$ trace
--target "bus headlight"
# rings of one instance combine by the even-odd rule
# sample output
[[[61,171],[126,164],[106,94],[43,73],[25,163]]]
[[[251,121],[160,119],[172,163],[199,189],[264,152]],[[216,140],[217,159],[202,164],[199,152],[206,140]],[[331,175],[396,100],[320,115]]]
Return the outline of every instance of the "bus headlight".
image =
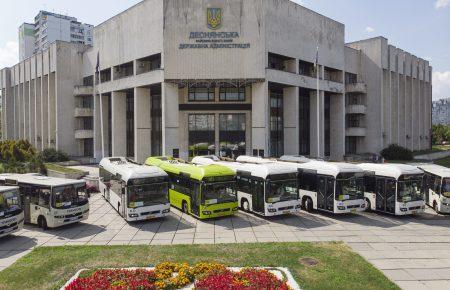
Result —
[[[407,210],[407,208],[400,208],[401,213],[402,212],[406,212]]]
[[[203,211],[201,212],[205,215],[211,215],[211,211]]]
[[[168,213],[170,212],[170,208],[168,209],[164,209],[162,212],[163,214]]]
[[[273,213],[275,213],[277,210],[274,208],[268,208],[268,212]]]
[[[347,208],[344,206],[337,206],[338,210],[344,210]]]
[[[137,218],[138,216],[138,214],[129,214],[129,217],[132,218]]]

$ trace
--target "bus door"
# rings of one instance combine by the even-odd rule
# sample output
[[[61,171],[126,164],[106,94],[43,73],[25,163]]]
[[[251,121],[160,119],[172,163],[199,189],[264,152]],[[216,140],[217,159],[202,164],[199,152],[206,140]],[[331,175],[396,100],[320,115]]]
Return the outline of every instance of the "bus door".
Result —
[[[386,179],[384,178],[377,178],[376,181],[376,210],[385,212],[386,210]]]
[[[128,208],[128,202],[127,197],[130,193],[129,194],[129,189],[124,183],[122,186],[121,193],[120,197],[121,197],[120,205],[118,209],[119,213],[125,218],[127,218],[126,208]]]
[[[395,179],[387,179],[386,182],[386,212],[391,213],[395,213],[396,197],[396,184],[397,184]]]
[[[322,176],[318,176],[317,197],[317,205],[318,209],[333,211],[334,207],[334,180],[332,177]]]
[[[252,179],[252,210],[256,212],[263,213],[264,213],[264,205],[265,201],[264,200],[265,196],[264,191],[264,181],[259,179],[257,181],[256,179]]]
[[[199,216],[199,210],[201,202],[201,200],[204,200],[200,192],[200,184],[191,180],[190,183],[193,185],[189,188],[191,188],[191,211],[194,215]],[[205,188],[203,183],[202,190]]]
[[[22,194],[22,202],[24,213],[24,222],[26,223],[30,223],[31,221],[30,209],[31,203],[30,188],[26,187],[24,187],[20,189],[20,190]]]

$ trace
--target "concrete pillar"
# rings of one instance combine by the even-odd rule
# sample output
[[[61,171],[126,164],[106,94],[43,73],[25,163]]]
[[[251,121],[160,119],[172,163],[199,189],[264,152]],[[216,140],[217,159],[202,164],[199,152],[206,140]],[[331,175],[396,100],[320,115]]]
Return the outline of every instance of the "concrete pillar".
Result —
[[[49,116],[48,105],[48,93],[49,95],[48,88],[49,76],[45,74],[42,78],[41,87],[41,113],[42,119],[41,128],[42,134],[41,138],[42,148],[45,149],[49,147],[48,144],[49,144],[48,139],[49,141],[49,121],[48,114]]]
[[[268,83],[267,81],[263,83],[256,83],[252,84],[252,150],[264,150],[264,155],[269,156],[270,127],[269,120],[269,94]]]
[[[35,116],[36,100],[35,83],[35,79],[34,79],[30,81],[30,114],[29,121],[30,119],[29,126],[30,133],[29,135],[30,141],[36,148],[35,133],[36,135],[35,124]]]
[[[406,85],[405,87],[406,80],[405,75],[399,75],[399,79],[398,110],[398,127],[399,145],[406,147],[406,116],[405,112],[406,108],[406,94],[405,96],[406,89]]]
[[[24,133],[23,138],[28,140],[31,141],[29,137],[30,137],[30,125],[29,127],[30,121],[30,91],[29,82],[27,81],[28,82],[24,82],[23,86],[24,86],[23,96],[24,104],[24,113],[23,111],[24,117]]]
[[[287,155],[295,155],[299,154],[299,87],[289,87],[283,89],[283,108],[284,116],[283,114],[284,124],[284,153]]]
[[[112,92],[112,146],[112,152],[113,156],[126,156],[126,92]]]
[[[409,149],[412,149],[412,127],[411,125],[413,116],[411,110],[412,103],[411,90],[411,77],[407,76],[405,78],[405,103],[404,107],[405,117],[405,147]]]
[[[19,129],[18,133],[19,139],[23,139],[24,137],[24,107],[23,88],[23,84],[21,83],[19,83],[18,88],[18,99],[19,103],[18,110],[19,122]]]
[[[324,92],[320,91],[318,96],[316,91],[311,91],[310,102],[310,145],[311,143],[310,152],[311,157],[319,157],[323,158],[324,156],[325,145],[324,126],[325,117],[324,106]],[[317,120],[317,96],[319,99],[319,125],[318,127]],[[319,146],[317,146],[318,135],[319,133]]]
[[[41,122],[42,124],[41,105],[42,100],[41,95],[42,92],[41,87],[41,77],[35,79],[35,109],[34,107],[35,115],[35,120],[34,124],[35,130],[35,141],[36,147],[38,150],[42,150],[42,141],[41,143],[42,135],[42,129]]]
[[[52,148],[56,148],[56,116],[57,112],[56,107],[56,77],[55,73],[50,73],[49,77],[48,86],[48,133],[49,131],[48,140],[48,146]]]
[[[135,161],[140,163],[144,163],[147,158],[151,155],[151,128],[150,105],[151,105],[150,98],[150,89],[146,88],[134,88],[134,110],[135,140],[134,144],[135,148]]]
[[[173,155],[173,150],[176,149],[180,150],[180,157],[187,160],[188,156],[188,152],[181,152],[179,136],[179,100],[178,89],[177,85],[169,83],[162,83],[162,94],[161,98],[162,106],[162,155]]]
[[[102,153],[102,143],[101,137],[102,139],[101,130],[101,122],[100,99],[101,95],[94,94],[93,98],[94,104],[94,153],[94,157],[98,162],[103,158]]]
[[[420,84],[418,78],[415,78],[413,82],[413,135],[413,149],[414,151],[419,150],[420,150],[420,133],[421,135],[420,128],[420,90]]]
[[[15,140],[19,139],[19,134],[20,120],[19,122],[20,114],[20,108],[19,93],[18,86],[14,86],[13,92],[14,91],[13,97],[14,101],[13,100],[14,106],[14,138]]]
[[[11,82],[11,76],[10,72],[8,72],[6,78],[6,83],[7,85],[5,90],[6,94],[5,101],[5,106],[3,112],[5,112],[6,121],[5,124],[6,128],[4,132],[6,133],[4,140],[9,139],[13,139],[14,137],[14,117],[15,113],[14,108],[14,92],[13,87],[10,86]]]
[[[330,100],[330,156],[331,160],[342,161],[345,154],[345,97],[343,94],[337,94],[335,95],[331,95]]]
[[[390,120],[390,127],[391,131],[390,140],[390,144],[399,144],[398,133],[398,99],[398,75],[395,71],[390,73],[391,79],[391,92],[390,97],[391,95],[390,112],[391,113]]]

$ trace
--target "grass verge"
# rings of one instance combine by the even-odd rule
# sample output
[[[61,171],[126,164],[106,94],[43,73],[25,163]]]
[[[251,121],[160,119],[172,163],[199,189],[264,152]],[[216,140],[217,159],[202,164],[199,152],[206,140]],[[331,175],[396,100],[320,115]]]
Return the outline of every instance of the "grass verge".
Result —
[[[45,166],[47,170],[51,170],[59,172],[65,174],[81,174],[84,172],[77,169],[67,167],[51,163],[45,163]]]
[[[435,164],[450,168],[450,157],[448,157],[434,161]]]
[[[37,248],[8,268],[0,272],[0,289],[58,289],[81,268],[148,266],[166,261],[195,263],[201,261],[215,261],[230,266],[283,266],[289,268],[302,289],[399,289],[394,283],[389,280],[378,270],[357,254],[352,251],[343,243],[332,242],[330,243],[268,243],[246,244],[192,245],[152,246],[83,246],[41,247]],[[318,265],[312,266],[303,265],[301,258],[312,258],[318,261]]]

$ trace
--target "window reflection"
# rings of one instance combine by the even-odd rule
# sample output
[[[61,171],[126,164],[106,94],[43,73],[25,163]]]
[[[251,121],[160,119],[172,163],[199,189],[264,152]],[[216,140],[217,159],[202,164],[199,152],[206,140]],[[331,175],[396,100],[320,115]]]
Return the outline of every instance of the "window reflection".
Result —
[[[189,144],[189,157],[204,155],[210,155],[215,154],[215,116],[212,114],[192,114],[188,116]]]
[[[246,125],[246,114],[219,114],[219,129],[220,155],[223,157],[236,158],[241,155],[246,155],[246,137],[245,133]]]

